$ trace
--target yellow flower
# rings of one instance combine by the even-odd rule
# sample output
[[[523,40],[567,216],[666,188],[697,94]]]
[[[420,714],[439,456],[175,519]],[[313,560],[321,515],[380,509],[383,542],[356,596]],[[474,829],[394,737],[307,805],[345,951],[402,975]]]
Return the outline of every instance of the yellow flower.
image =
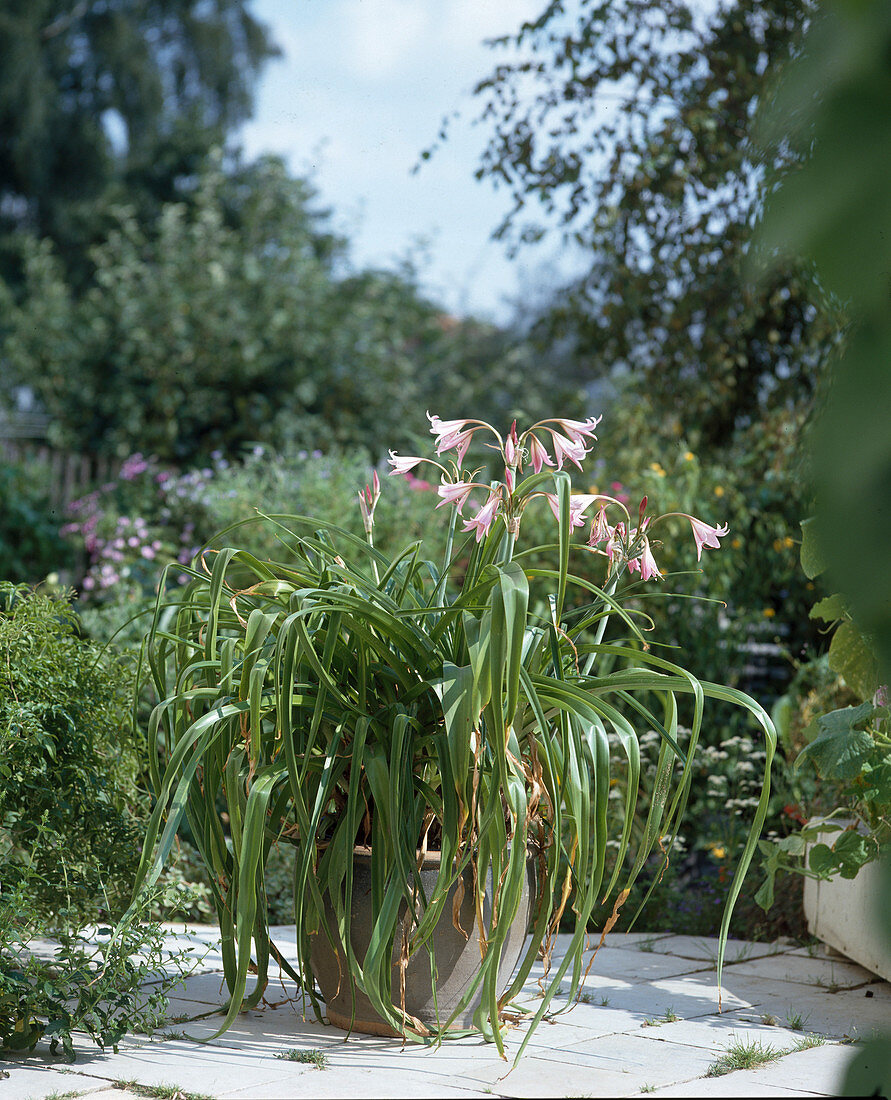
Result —
[[[687,451],[684,455],[684,459],[689,462],[693,461],[695,457],[691,451]]]
[[[588,488],[587,492],[591,495],[598,495],[599,491],[597,486],[592,484]]]
[[[763,616],[767,618],[771,618],[775,616],[776,613],[774,608],[768,607],[763,610]]]
[[[650,464],[650,469],[654,471],[659,477],[665,477],[666,473],[664,469],[659,462],[654,462]]]
[[[783,541],[779,539],[775,539],[773,543],[773,549],[778,552],[783,548]]]
[[[718,859],[724,859],[726,856],[726,851],[725,847],[715,844],[709,845],[709,849],[714,856]]]
[[[789,536],[786,536],[783,541],[785,548],[790,549],[794,547],[795,543],[794,539]]]
[[[732,540],[731,545],[732,549],[739,549],[742,545],[742,541],[738,536]]]
[[[807,590],[814,590],[815,586],[812,582],[808,581],[805,586]]]
[[[714,487],[714,493],[718,498],[722,497],[725,493],[723,486],[719,485]]]

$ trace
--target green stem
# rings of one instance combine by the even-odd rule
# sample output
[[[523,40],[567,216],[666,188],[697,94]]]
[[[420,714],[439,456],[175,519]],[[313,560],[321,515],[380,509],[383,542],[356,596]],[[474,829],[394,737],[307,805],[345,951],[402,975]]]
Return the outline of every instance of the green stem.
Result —
[[[380,577],[376,559],[372,558],[372,568],[375,580],[378,585],[380,584]],[[373,551],[374,547],[372,529],[366,529],[365,533],[366,535],[366,540],[369,546]]]
[[[512,559],[513,552],[516,542],[517,536],[516,532],[512,532],[509,527],[506,532],[506,536],[503,544],[502,553],[502,564],[508,564]]]
[[[452,554],[454,536],[458,514],[457,508],[453,506],[451,510],[446,544],[443,559],[443,564],[439,581],[434,592],[434,604],[441,605],[445,597],[445,589],[448,578],[448,570]]]

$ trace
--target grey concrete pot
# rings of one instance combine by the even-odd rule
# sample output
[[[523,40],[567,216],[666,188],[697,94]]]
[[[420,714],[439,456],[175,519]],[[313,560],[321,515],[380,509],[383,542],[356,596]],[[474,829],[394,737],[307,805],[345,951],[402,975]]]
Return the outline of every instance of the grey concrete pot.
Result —
[[[464,871],[465,892],[460,911],[460,925],[470,935],[467,940],[453,925],[453,900],[457,885],[450,892],[432,939],[438,976],[437,997],[440,1025],[434,1003],[428,952],[422,949],[410,958],[405,975],[405,1012],[434,1031],[449,1018],[478,971],[481,954],[473,899],[472,872]],[[377,1015],[367,997],[357,987],[354,1007],[345,957],[338,959],[324,934],[312,936],[311,963],[331,1023],[341,1028],[373,1034],[390,1035],[398,1034]],[[365,960],[373,923],[370,852],[358,850],[354,854],[354,870],[351,921],[351,944],[358,960]],[[507,988],[511,974],[522,956],[535,894],[535,864],[530,858],[518,914],[507,935],[502,954],[498,985],[499,994]],[[420,873],[425,892],[431,893],[439,872],[439,854],[433,853],[426,858]],[[401,937],[397,931],[392,958],[392,1001],[401,1012],[399,965]],[[473,1028],[473,1013],[482,1001],[478,990],[469,1005],[454,1020],[451,1028]],[[491,882],[487,883],[483,914],[484,925],[488,926],[491,914]],[[335,928],[334,915],[326,899],[326,921]],[[400,929],[406,918],[406,906],[400,913]]]

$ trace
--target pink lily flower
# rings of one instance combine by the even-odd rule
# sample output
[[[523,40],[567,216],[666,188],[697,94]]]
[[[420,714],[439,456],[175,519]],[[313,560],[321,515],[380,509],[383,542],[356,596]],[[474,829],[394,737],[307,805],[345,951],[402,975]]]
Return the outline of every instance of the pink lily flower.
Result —
[[[642,580],[646,581],[654,577],[661,579],[663,575],[659,569],[652,554],[649,541],[645,541],[643,552],[640,557],[640,570]]]
[[[455,432],[442,436],[437,440],[436,449],[437,454],[441,454],[445,451],[456,449],[458,465],[462,464],[467,451],[473,436],[475,429],[471,429],[463,432]]]
[[[601,542],[608,541],[612,538],[612,529],[607,522],[606,515],[606,507],[602,502],[596,518],[592,524],[592,528],[588,543],[593,546]]]
[[[562,469],[564,457],[568,459],[581,469],[581,460],[588,452],[583,442],[574,441],[550,428],[552,437],[558,469]]]
[[[390,472],[390,476],[407,473],[421,462],[426,460],[421,457],[398,456],[394,451],[390,450],[388,462],[393,467]]]
[[[627,565],[630,572],[640,572],[642,580],[646,581],[654,577],[661,579],[662,575],[654,559],[648,542],[647,541],[641,554],[637,557],[628,561]]]
[[[618,554],[624,550],[625,544],[625,523],[620,521],[611,530],[609,539],[607,543],[605,551],[611,565]]]
[[[438,486],[436,494],[443,499],[435,506],[438,508],[450,503],[456,506],[459,515],[463,514],[462,509],[467,500],[468,496],[473,489],[479,487],[476,483],[470,482],[459,481],[451,483],[443,483]]]
[[[545,448],[535,435],[531,434],[528,437],[530,458],[535,474],[540,473],[543,465],[554,466],[555,464]]]
[[[570,497],[570,505],[569,520],[571,529],[584,526],[586,519],[584,513],[597,498],[593,496],[573,493]],[[548,501],[555,518],[559,520],[559,502],[556,494],[545,493],[544,495]]]
[[[480,542],[484,535],[488,534],[497,513],[501,500],[500,495],[496,493],[490,496],[488,500],[472,519],[466,520],[463,527],[464,531],[476,530],[476,542]]]
[[[689,515],[683,514],[690,521],[697,550],[697,560],[701,560],[701,554],[703,547],[720,548],[719,539],[727,535],[729,528],[727,524],[713,527]]]
[[[449,435],[462,430],[470,421],[466,419],[459,419],[447,421],[443,421],[436,415],[431,416],[428,411],[427,415],[431,425],[430,432],[437,436]]]
[[[518,438],[516,428],[516,420],[514,420],[505,440],[504,451],[505,465],[511,468],[515,467],[518,463]]]
[[[462,462],[477,427],[467,428],[467,425],[474,424],[480,426],[482,422],[466,419],[443,421],[437,416],[427,414],[431,424],[430,432],[436,436],[436,453],[441,454],[456,447],[459,466]]]
[[[593,430],[603,418],[599,417],[589,417],[584,422],[565,418],[558,418],[554,422],[560,425],[562,429],[570,439],[577,443],[584,443],[584,438],[597,439]]]

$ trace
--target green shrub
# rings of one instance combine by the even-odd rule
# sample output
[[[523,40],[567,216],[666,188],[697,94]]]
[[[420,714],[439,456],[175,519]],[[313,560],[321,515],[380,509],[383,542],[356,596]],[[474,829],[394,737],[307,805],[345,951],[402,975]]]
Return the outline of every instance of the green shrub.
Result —
[[[34,467],[15,462],[7,462],[0,465],[0,576],[16,583],[38,583],[49,574],[70,564],[72,559],[71,548],[60,535],[59,518],[51,506],[43,479],[36,477]]]
[[[138,787],[141,747],[130,720],[131,664],[79,638],[76,618],[67,599],[5,583],[0,586],[0,856],[4,891],[14,889],[27,873],[33,905],[51,923],[83,922],[121,910],[128,899],[139,854],[146,797]]]
[[[164,891],[148,894],[116,928],[84,928],[78,923],[62,922],[55,930],[55,941],[46,940],[46,917],[41,906],[34,903],[40,894],[40,872],[34,862],[22,864],[14,886],[4,878],[0,887],[0,1051],[29,1052],[42,1040],[48,1040],[54,1055],[60,1046],[68,1061],[75,1061],[74,1037],[77,1032],[102,1048],[114,1048],[126,1032],[150,1032],[165,1020],[168,995],[195,962],[186,950],[171,955],[165,948],[164,928],[147,918]]]

